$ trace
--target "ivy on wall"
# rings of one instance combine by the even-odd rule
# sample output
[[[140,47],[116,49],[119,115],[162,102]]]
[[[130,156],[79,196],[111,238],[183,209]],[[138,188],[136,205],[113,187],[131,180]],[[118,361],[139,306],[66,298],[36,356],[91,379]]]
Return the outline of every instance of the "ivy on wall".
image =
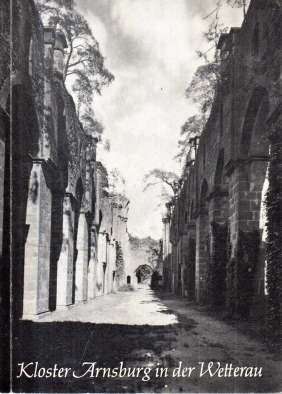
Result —
[[[209,299],[211,303],[214,307],[218,307],[223,306],[225,302],[226,280],[226,272],[227,250],[227,225],[221,225],[215,222],[211,222],[212,230],[212,235],[213,245],[211,255],[211,260],[209,266],[208,282],[209,292]]]
[[[259,230],[256,230],[247,232],[239,231],[238,249],[237,256],[237,278],[238,288],[237,307],[237,311],[240,316],[244,318],[248,318],[253,300],[254,294],[254,286],[256,267],[259,260],[260,234]]]
[[[235,257],[228,259],[226,283],[227,283],[227,305],[230,316],[240,317],[246,319],[249,317],[250,309],[253,302],[255,276],[256,268],[259,256],[260,236],[259,230],[256,230],[248,232],[239,231],[239,235]]]
[[[269,187],[266,200],[267,218],[267,237],[266,248],[267,270],[267,289],[268,293],[267,312],[267,325],[268,337],[272,338],[276,344],[279,339],[281,342],[281,308],[282,286],[282,199],[282,131],[281,129],[272,134],[271,139],[271,146],[269,172]]]

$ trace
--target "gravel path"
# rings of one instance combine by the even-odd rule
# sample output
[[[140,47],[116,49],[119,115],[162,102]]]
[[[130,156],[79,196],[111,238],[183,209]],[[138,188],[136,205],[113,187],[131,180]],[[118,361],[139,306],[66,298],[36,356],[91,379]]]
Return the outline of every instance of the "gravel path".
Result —
[[[136,291],[113,294],[98,298],[91,303],[79,305],[68,310],[54,313],[37,322],[22,321],[15,331],[14,363],[38,361],[41,366],[51,366],[55,362],[60,366],[83,373],[82,362],[96,362],[97,366],[116,368],[122,361],[127,368],[149,368],[151,371],[149,380],[142,379],[142,371],[138,378],[93,378],[87,375],[80,379],[74,379],[71,375],[63,379],[15,379],[15,391],[28,392],[93,392],[97,393],[108,392],[161,392],[174,393],[178,392],[193,393],[199,392],[230,393],[281,392],[281,363],[276,355],[272,353],[259,341],[237,329],[235,325],[216,319],[183,299],[167,295],[157,295],[147,287],[141,286]],[[162,377],[156,377],[157,368],[164,368]],[[235,368],[242,372],[242,376],[235,377]]]

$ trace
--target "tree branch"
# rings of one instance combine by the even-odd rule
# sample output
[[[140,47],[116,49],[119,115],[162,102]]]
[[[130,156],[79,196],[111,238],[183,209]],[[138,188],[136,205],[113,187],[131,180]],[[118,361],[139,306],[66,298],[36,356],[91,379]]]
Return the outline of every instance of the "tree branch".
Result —
[[[90,59],[87,58],[83,58],[85,59],[81,59],[76,62],[72,63],[68,65],[68,69],[72,67],[74,67],[78,65],[79,64],[83,63],[88,60]]]
[[[70,50],[68,54],[64,69],[64,82],[66,79],[67,75],[69,75],[68,73],[70,60],[72,56],[73,52],[73,42],[74,41],[70,40]]]

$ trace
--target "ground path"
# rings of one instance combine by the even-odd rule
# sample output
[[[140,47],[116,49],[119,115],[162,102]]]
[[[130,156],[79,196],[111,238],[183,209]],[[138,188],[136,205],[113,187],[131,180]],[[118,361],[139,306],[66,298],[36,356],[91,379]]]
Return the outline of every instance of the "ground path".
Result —
[[[38,360],[43,365],[51,365],[54,360],[61,366],[68,366],[81,372],[81,364],[86,361],[95,361],[102,367],[117,367],[122,360],[129,367],[149,367],[154,371],[157,366],[168,368],[169,376],[182,360],[182,366],[196,367],[190,377],[178,378],[167,377],[163,378],[152,377],[147,383],[140,379],[93,379],[86,377],[79,379],[68,378],[49,381],[48,379],[17,380],[17,387],[32,391],[40,387],[40,391],[49,391],[51,386],[53,391],[86,392],[185,392],[189,393],[200,392],[281,392],[279,385],[281,378],[281,365],[276,356],[268,351],[262,343],[236,329],[236,325],[231,325],[208,315],[183,299],[171,296],[156,295],[147,287],[140,286],[137,291],[121,292],[98,298],[91,303],[77,306],[67,311],[57,312],[38,322],[23,321],[16,330],[15,357],[18,362]],[[228,378],[207,376],[199,377],[200,362],[205,362],[205,367],[209,361],[219,362],[223,365],[262,367],[263,377],[259,378],[232,377]]]
[[[100,324],[115,324],[138,325],[166,325],[178,322],[176,315],[163,313],[167,311],[167,308],[154,294],[149,287],[140,285],[136,291],[126,291],[99,297],[88,303],[73,307],[68,310],[59,311],[47,316],[41,320],[45,322],[56,321],[77,321]]]

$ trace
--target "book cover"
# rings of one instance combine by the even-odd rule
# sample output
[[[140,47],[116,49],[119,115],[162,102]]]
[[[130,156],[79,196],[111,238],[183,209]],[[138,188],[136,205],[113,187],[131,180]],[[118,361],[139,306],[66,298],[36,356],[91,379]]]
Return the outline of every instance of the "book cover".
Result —
[[[281,370],[282,167],[282,103],[281,99],[282,51],[282,1],[277,0],[0,0],[1,58],[0,65],[0,200],[1,308],[0,392],[7,393],[278,393],[282,391]]]

